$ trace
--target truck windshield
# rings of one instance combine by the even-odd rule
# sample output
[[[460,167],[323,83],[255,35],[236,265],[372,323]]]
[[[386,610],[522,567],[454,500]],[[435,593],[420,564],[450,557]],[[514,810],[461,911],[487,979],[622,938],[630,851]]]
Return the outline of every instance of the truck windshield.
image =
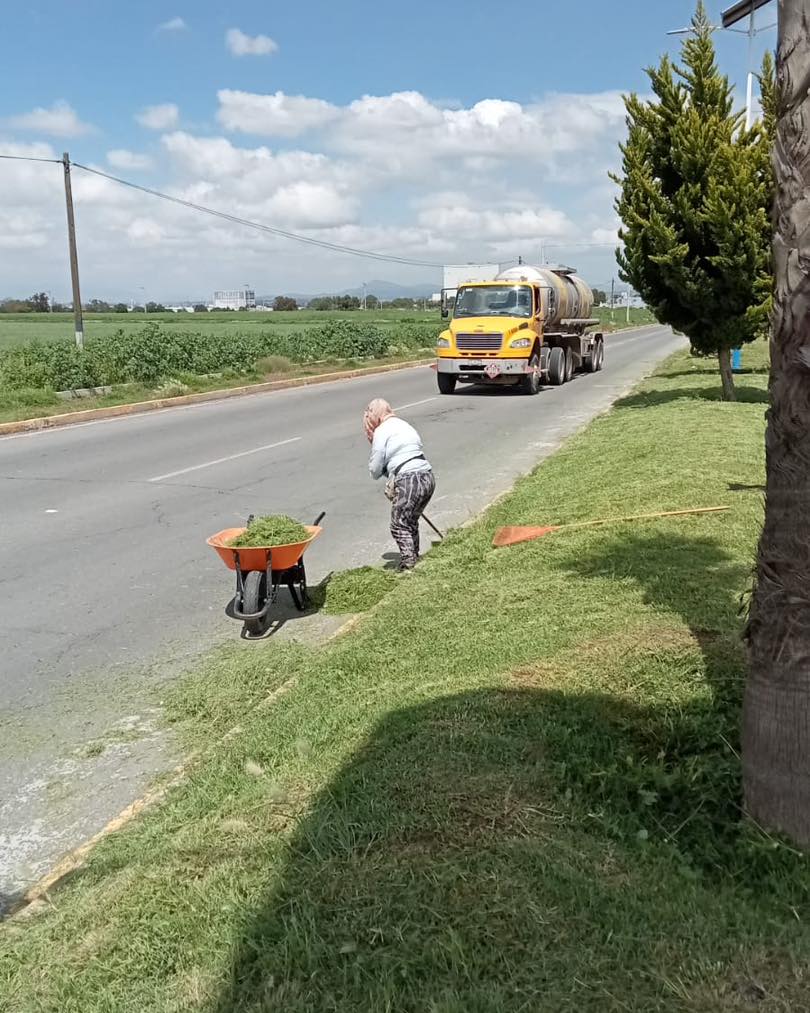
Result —
[[[454,310],[454,318],[506,316],[529,318],[532,314],[532,302],[531,287],[524,285],[490,285],[482,286],[459,287]]]

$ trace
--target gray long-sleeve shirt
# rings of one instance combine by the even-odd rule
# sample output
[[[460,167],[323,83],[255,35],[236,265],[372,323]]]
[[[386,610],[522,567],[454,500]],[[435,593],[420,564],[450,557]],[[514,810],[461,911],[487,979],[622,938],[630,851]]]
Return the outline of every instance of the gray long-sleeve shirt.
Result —
[[[403,465],[400,475],[412,472],[430,470],[430,463],[424,459],[411,460],[423,454],[422,440],[415,428],[401,418],[392,416],[379,425],[373,435],[369,466],[369,470],[373,479],[392,476],[397,467]]]

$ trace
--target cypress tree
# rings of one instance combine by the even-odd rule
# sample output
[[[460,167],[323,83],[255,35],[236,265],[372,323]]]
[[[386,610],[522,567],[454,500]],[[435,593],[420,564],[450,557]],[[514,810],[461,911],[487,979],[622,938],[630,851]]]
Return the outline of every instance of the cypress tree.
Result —
[[[612,177],[622,189],[615,205],[622,224],[619,234],[623,247],[617,253],[621,277],[637,290],[660,321],[686,334],[696,355],[717,355],[725,400],[735,399],[730,350],[766,334],[771,290],[770,221],[769,210],[773,191],[768,131],[773,129],[773,61],[763,66],[764,121],[745,131],[741,114],[734,111],[732,87],[717,67],[711,27],[701,0],[692,22],[692,31],[682,45],[682,68],[664,57],[658,67],[647,70],[654,98],[646,101],[634,93],[626,97],[628,139],[622,146],[622,175]]]

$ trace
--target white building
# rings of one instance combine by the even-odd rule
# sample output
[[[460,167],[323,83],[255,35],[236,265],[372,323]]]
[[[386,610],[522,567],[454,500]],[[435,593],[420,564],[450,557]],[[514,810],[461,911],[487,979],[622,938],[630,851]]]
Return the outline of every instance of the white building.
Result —
[[[215,291],[214,295],[213,308],[218,309],[239,310],[246,309],[251,310],[256,308],[255,291],[246,288],[238,290],[227,290]]]

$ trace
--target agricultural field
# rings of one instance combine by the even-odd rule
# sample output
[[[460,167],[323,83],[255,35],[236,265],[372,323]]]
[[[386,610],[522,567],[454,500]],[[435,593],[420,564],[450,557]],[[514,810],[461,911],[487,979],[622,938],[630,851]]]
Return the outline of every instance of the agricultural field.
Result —
[[[167,331],[190,331],[206,334],[250,333],[271,331],[283,333],[293,328],[297,330],[322,325],[331,320],[348,320],[393,328],[402,323],[434,323],[439,327],[441,319],[437,308],[426,311],[387,309],[383,310],[329,312],[319,311],[262,312],[158,313],[128,313],[84,314],[85,336],[90,337],[108,336],[120,330],[127,332],[141,329],[146,323],[157,322]],[[20,314],[0,314],[0,348],[29,341],[73,338],[74,332],[72,313],[24,313]]]
[[[250,313],[215,312],[190,314],[160,313],[156,314],[134,313],[85,314],[84,320],[86,337],[108,336],[120,330],[127,332],[141,329],[147,322],[157,322],[167,331],[192,331],[205,334],[249,333],[271,331],[281,333],[289,330],[320,326],[330,320],[345,320],[373,324],[387,328],[396,328],[398,324],[434,324],[439,328],[442,323],[438,310],[433,308],[426,311],[393,309],[331,312],[302,310],[294,312]],[[71,313],[42,314],[38,313],[0,314],[0,348],[30,341],[73,337],[73,318]],[[599,307],[593,311],[604,327],[619,328],[628,326],[626,309]],[[655,322],[651,312],[645,309],[631,309],[630,314],[630,327]]]

